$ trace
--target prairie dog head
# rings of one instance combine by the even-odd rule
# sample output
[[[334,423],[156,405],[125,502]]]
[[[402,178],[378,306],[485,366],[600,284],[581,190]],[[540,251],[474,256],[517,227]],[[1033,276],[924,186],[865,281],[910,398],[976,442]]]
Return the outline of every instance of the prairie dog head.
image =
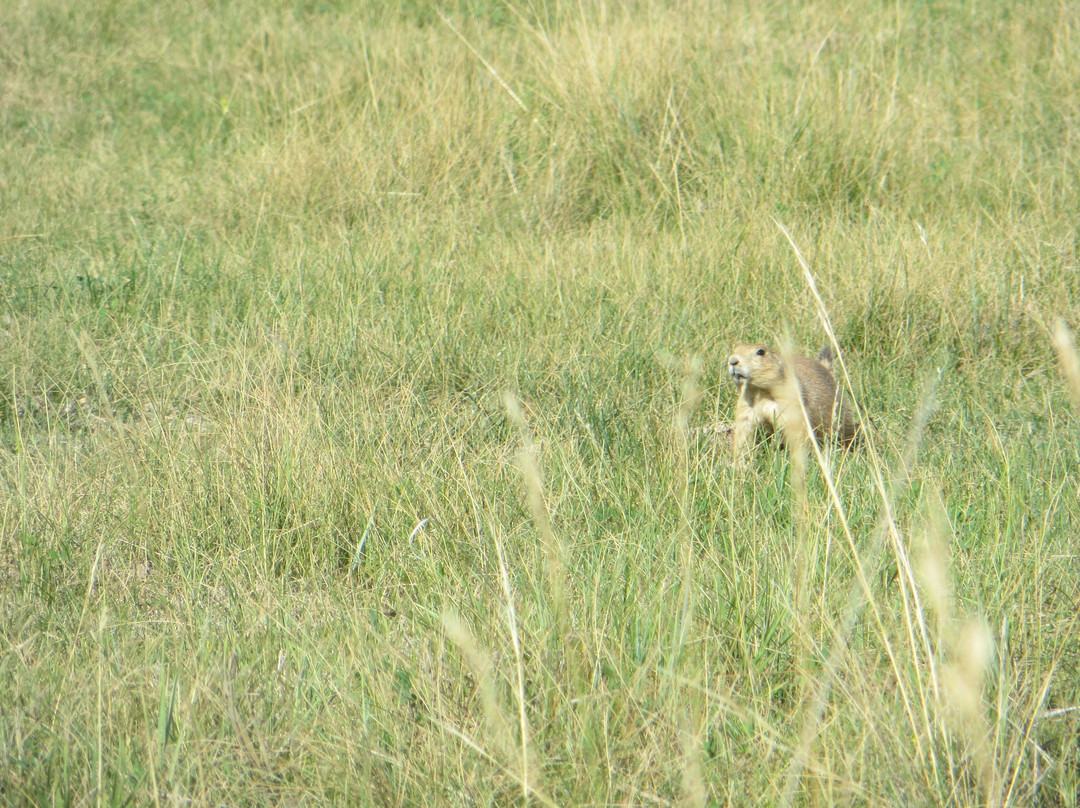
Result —
[[[781,356],[765,345],[757,344],[738,345],[728,359],[728,372],[737,387],[749,384],[753,387],[767,389],[781,382],[784,377]]]

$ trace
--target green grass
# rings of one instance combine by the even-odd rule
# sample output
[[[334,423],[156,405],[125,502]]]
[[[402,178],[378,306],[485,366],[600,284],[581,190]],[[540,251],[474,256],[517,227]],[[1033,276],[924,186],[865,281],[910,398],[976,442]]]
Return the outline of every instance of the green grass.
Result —
[[[0,802],[13,805],[745,805],[1076,806],[1080,800],[1080,592],[1077,542],[1080,423],[1054,345],[1055,322],[1080,323],[1079,46],[1069,4],[869,3],[330,2],[197,4],[55,2],[0,7]],[[740,471],[708,424],[729,419],[735,395],[723,372],[731,344],[756,339],[816,351],[828,338],[796,254],[778,224],[788,229],[811,269],[873,436],[864,449],[800,463],[768,444]]]

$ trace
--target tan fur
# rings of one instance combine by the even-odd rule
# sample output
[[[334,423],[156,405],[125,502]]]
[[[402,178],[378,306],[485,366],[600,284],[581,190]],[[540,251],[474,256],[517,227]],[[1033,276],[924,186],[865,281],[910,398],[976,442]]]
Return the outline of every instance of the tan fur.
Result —
[[[800,441],[807,436],[806,423],[808,419],[817,440],[833,435],[844,445],[850,444],[856,435],[850,408],[838,388],[831,371],[832,352],[826,347],[816,360],[796,356],[790,357],[788,365],[780,354],[763,345],[738,345],[729,358],[728,370],[739,391],[735,415],[733,451],[736,462],[741,462],[745,457],[759,428],[771,433],[779,431],[788,441]],[[799,406],[800,393],[804,407]]]

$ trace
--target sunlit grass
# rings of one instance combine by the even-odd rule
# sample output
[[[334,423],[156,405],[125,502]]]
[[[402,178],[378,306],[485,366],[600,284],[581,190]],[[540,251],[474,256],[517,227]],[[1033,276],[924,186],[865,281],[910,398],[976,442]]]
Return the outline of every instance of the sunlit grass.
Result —
[[[1077,49],[1067,6],[757,4],[296,3],[185,8],[123,1],[107,4],[14,4],[0,10],[0,199],[0,801],[16,805],[478,804],[1075,805],[1080,791],[1076,520],[1078,431],[1072,335],[1077,320]],[[729,419],[734,397],[723,368],[732,343],[758,339],[814,352],[828,341],[826,315],[872,437],[859,451],[810,453],[802,466],[772,444],[737,471],[715,424]]]

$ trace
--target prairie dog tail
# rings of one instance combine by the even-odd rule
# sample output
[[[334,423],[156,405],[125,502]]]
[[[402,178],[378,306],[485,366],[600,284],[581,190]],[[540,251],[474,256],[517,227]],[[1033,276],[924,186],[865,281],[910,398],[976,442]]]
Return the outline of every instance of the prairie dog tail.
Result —
[[[825,345],[820,351],[817,357],[817,361],[819,362],[831,371],[834,358],[834,355],[831,346]]]

